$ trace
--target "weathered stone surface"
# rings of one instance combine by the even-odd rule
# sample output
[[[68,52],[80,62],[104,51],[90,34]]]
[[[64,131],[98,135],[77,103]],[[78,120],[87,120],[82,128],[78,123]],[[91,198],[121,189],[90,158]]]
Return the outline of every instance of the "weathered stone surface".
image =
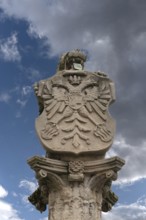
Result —
[[[116,180],[118,171],[123,167],[124,161],[118,157],[105,159],[105,154],[112,145],[115,132],[115,122],[108,110],[109,106],[115,99],[114,83],[110,80],[106,74],[99,72],[90,72],[84,70],[84,64],[86,57],[81,51],[77,50],[63,54],[60,60],[56,74],[52,77],[48,79],[42,80],[34,85],[35,92],[38,100],[40,114],[36,120],[36,130],[40,141],[46,152],[46,157],[35,156],[28,160],[30,167],[35,171],[39,186],[37,190],[29,197],[29,201],[41,212],[46,210],[46,206],[49,205],[49,220],[100,220],[102,211],[106,212],[110,210],[115,203],[117,202],[118,198],[111,190],[112,181]]]
[[[30,202],[38,208],[41,212],[45,210],[47,204],[49,203],[50,220],[75,219],[94,219],[99,220],[101,215],[101,211],[109,211],[118,199],[116,195],[110,189],[112,180],[116,180],[117,176],[117,172],[120,170],[124,163],[124,161],[117,157],[114,157],[109,159],[105,159],[98,161],[78,161],[78,160],[66,162],[50,159],[48,158],[34,157],[30,159],[29,158],[28,163],[35,172],[39,183],[39,187],[29,198]]]
[[[82,69],[67,69],[60,70],[52,77],[48,79],[40,81],[35,87],[36,94],[39,100],[41,100],[40,109],[41,109],[40,114],[36,121],[36,130],[40,140],[46,151],[63,152],[70,152],[74,154],[87,153],[93,153],[97,152],[104,155],[111,145],[112,144],[115,131],[115,121],[111,117],[108,111],[108,107],[115,99],[114,84],[105,74],[97,72],[93,73]],[[75,67],[80,64],[75,60],[73,64]],[[82,58],[81,53],[77,52],[76,56]],[[76,57],[70,57],[73,61]]]

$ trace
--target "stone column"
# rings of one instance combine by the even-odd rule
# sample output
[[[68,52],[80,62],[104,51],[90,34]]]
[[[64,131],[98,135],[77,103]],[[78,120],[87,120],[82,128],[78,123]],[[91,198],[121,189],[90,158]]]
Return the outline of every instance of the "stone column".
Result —
[[[116,180],[118,172],[124,164],[124,161],[118,157],[105,159],[105,154],[112,145],[115,131],[115,121],[108,112],[109,105],[115,101],[115,95],[114,84],[105,73],[84,71],[84,62],[87,60],[85,54],[78,50],[63,54],[60,60],[56,74],[52,77],[48,79],[42,80],[34,85],[34,89],[38,100],[40,114],[36,120],[35,126],[40,142],[46,152],[46,157],[41,157],[35,156],[28,160],[28,163],[35,172],[39,187],[29,198],[30,202],[35,205],[36,209],[42,212],[46,210],[47,204],[49,208],[49,220],[101,220],[101,211],[108,212],[116,202],[118,198],[111,190],[112,181]]]
[[[49,206],[49,220],[91,220],[100,220],[102,211],[106,212],[110,210],[117,200],[117,196],[110,190],[111,182],[117,178],[117,173],[121,168],[124,164],[124,161],[117,157],[96,161],[80,161],[78,160],[66,162],[47,158],[38,157],[34,157],[30,159],[29,158],[28,163],[31,167],[36,173],[36,177],[39,183],[39,187],[29,198],[30,202],[34,204],[39,211],[45,211],[47,203]]]

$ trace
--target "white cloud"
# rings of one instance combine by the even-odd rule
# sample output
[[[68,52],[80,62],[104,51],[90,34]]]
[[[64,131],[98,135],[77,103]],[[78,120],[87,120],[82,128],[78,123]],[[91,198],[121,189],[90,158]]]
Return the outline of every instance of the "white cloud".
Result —
[[[17,101],[16,101],[22,108],[26,106],[27,100],[23,100],[17,99]],[[17,114],[17,117],[21,116],[19,115],[21,114]]]
[[[26,205],[27,208],[30,204],[28,200],[28,196],[30,195],[26,195],[22,194],[20,195],[22,203],[25,205]]]
[[[15,33],[14,32],[11,36],[6,39],[0,39],[0,55],[1,59],[4,59],[6,61],[20,61],[21,59],[21,57],[18,49],[18,45],[17,34]]]
[[[25,75],[30,82],[33,83],[36,81],[40,80],[44,77],[44,73],[42,73],[37,69],[36,69],[33,67],[24,67],[23,65],[19,65],[19,68],[22,73],[25,74]]]
[[[112,76],[114,72],[116,75],[117,69],[117,64],[116,59],[117,59],[115,54],[113,48],[111,41],[109,37],[103,37],[93,41],[90,39],[93,39],[89,37],[89,40],[85,40],[85,44],[88,51],[90,51],[89,61],[88,59],[86,63],[86,68],[92,71],[98,70],[99,71],[105,70],[103,71],[107,73],[110,71],[110,72]]]
[[[18,211],[13,208],[12,205],[6,202],[0,200],[0,219],[3,220],[11,220],[9,219],[14,220],[24,220],[18,216]]]
[[[43,74],[42,74],[36,69],[32,68],[28,68],[27,73],[28,71],[28,79],[32,82],[36,81],[37,80],[41,79],[41,78]]]
[[[146,198],[144,195],[142,198],[138,199],[138,201],[134,203],[130,204],[120,204],[116,207],[112,207],[114,208],[108,213],[103,213],[103,220],[132,220],[145,220],[146,218]]]
[[[39,220],[48,220],[48,217],[44,217],[46,218],[42,218]]]
[[[17,118],[21,118],[22,115],[20,111],[17,111],[15,117]]]
[[[13,197],[18,197],[18,194],[16,192],[12,192]]]
[[[8,103],[11,98],[11,96],[7,93],[0,93],[0,102],[3,102]]]
[[[32,87],[30,86],[23,86],[22,91],[22,95],[27,96],[25,95],[29,95],[32,91]]]
[[[116,73],[118,69],[118,58],[115,49],[113,41],[116,43],[116,39],[114,37],[116,25],[120,26],[115,19],[118,15],[110,10],[112,3],[108,9],[108,2],[103,3],[94,0],[91,5],[89,1],[81,0],[75,1],[59,0],[52,1],[32,0],[22,0],[20,5],[19,0],[15,0],[11,1],[7,0],[0,0],[0,6],[4,11],[7,16],[14,17],[20,19],[25,19],[29,23],[28,34],[34,37],[42,38],[44,43],[45,41],[48,46],[48,55],[50,56],[59,54],[70,49],[83,48],[89,51],[91,55],[87,65],[91,70],[104,70],[105,72]],[[103,15],[107,9],[108,17]],[[115,24],[112,23],[114,19]],[[118,30],[116,30],[118,35]],[[119,35],[118,38],[119,41]]]
[[[19,212],[15,209],[13,207],[10,203],[4,201],[2,198],[6,197],[8,194],[8,193],[4,187],[0,185],[0,199],[1,197],[0,202],[0,220],[23,220],[23,219],[19,217]]]
[[[3,198],[7,196],[8,194],[8,193],[4,188],[4,187],[0,185],[0,198]]]
[[[107,153],[108,157],[117,156],[118,156],[125,160],[125,165],[124,165],[119,173],[119,175],[118,180],[114,183],[116,184],[120,184],[121,186],[129,184],[133,184],[134,182],[144,178],[146,178],[146,169],[144,169],[145,165],[146,146],[146,142],[143,142],[141,145],[137,146],[133,146],[125,142],[127,141],[121,136],[119,136],[115,141],[113,147],[112,145],[112,149]]]
[[[22,188],[26,189],[29,193],[33,193],[36,189],[37,187],[37,183],[35,182],[30,181],[23,179],[25,180],[21,180],[19,184],[19,187]]]
[[[36,190],[38,186],[36,182],[29,181],[24,179],[25,180],[21,180],[19,184],[19,187],[25,189],[25,192],[19,196],[21,196],[21,198],[22,202],[31,210],[32,210],[32,206],[30,206],[30,204],[28,200],[28,196],[30,196],[30,194],[31,194]]]
[[[91,25],[90,18],[92,21],[92,13],[87,16],[86,5],[90,7],[95,10],[96,4],[94,8],[86,2],[83,8],[84,1],[71,1],[69,2],[65,0],[60,1],[58,0],[54,1],[53,3],[49,1],[33,0],[30,1],[26,0],[22,0],[20,5],[19,0],[17,0],[10,2],[7,0],[1,0],[0,5],[8,16],[14,16],[14,17],[27,20],[29,23],[29,28],[28,33],[32,36],[42,38],[44,43],[45,40],[49,48],[48,55],[57,55],[65,51],[72,49],[80,48],[84,48],[90,51],[93,56],[97,55],[93,63],[100,68],[102,68],[104,61],[111,66],[111,60],[114,60],[115,56],[111,51],[111,44],[109,39],[106,34],[102,36],[99,35],[97,26],[96,21],[96,16]],[[81,23],[81,19],[82,21],[82,26]]]
[[[22,107],[22,108],[26,106],[27,102],[28,102],[29,96],[30,95],[32,91],[32,87],[30,86],[23,86],[21,92],[21,98],[18,98],[16,102],[18,104]],[[18,114],[16,116],[18,119],[20,115],[18,111]]]

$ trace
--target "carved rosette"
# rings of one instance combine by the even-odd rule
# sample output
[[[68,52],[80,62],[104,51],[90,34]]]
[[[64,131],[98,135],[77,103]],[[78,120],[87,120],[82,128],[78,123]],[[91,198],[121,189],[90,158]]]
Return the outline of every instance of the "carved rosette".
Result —
[[[44,147],[47,151],[62,152],[71,152],[75,154],[90,152],[99,152],[104,154],[112,144],[115,130],[115,121],[111,117],[108,111],[108,107],[115,98],[113,82],[105,75],[97,73],[93,73],[85,71],[71,70],[66,70],[58,72],[54,77],[47,80],[41,81],[38,85],[38,89],[37,96],[41,99],[42,105],[42,112],[36,121],[36,130],[40,140]]]

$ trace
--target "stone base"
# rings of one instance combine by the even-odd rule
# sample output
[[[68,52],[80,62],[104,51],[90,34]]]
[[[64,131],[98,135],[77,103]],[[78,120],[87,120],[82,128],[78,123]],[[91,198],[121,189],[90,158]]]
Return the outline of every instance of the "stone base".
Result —
[[[124,161],[118,157],[114,157],[109,159],[105,159],[96,161],[84,161],[76,160],[68,162],[62,161],[41,157],[35,156],[28,160],[28,163],[32,169],[36,172],[36,177],[38,180],[39,186],[37,190],[29,197],[29,201],[41,212],[45,210],[48,203],[49,207],[49,220],[101,220],[101,211],[108,212],[119,198],[111,191],[111,184],[113,180],[116,180],[118,172],[124,164]]]

